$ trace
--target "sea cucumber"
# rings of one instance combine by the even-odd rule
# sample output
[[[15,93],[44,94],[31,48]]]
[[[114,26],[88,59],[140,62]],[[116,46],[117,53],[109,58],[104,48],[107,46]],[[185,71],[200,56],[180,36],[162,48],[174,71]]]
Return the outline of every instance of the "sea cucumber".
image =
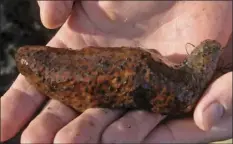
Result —
[[[82,112],[87,109],[96,107],[100,108],[121,109],[140,109],[162,114],[171,115],[180,115],[192,111],[209,83],[216,69],[222,50],[220,43],[214,40],[205,40],[198,45],[187,57],[182,63],[176,64],[171,62],[155,50],[139,48],[125,47],[96,47],[92,46],[76,50],[65,48],[56,48],[45,46],[24,46],[19,48],[15,57],[17,66],[20,73],[26,77],[26,79],[42,93],[53,99],[56,99],[78,111]]]

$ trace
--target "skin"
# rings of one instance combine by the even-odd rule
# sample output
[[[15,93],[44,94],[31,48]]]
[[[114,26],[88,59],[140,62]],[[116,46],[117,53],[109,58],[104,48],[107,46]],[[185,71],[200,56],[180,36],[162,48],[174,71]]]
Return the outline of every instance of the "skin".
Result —
[[[217,79],[208,87],[195,109],[193,117],[189,117],[181,119],[172,120],[157,124],[166,117],[142,111],[131,111],[127,112],[104,109],[88,109],[83,114],[78,114],[68,107],[54,100],[49,100],[44,96],[38,93],[32,86],[28,84],[23,76],[19,75],[13,85],[1,98],[1,141],[4,141],[14,136],[24,125],[28,124],[23,132],[21,139],[21,143],[59,143],[81,143],[90,142],[95,143],[100,142],[105,143],[116,142],[133,142],[137,143],[142,142],[152,143],[161,142],[174,142],[178,143],[185,142],[208,142],[230,138],[232,134],[232,72],[228,72]],[[182,61],[187,54],[184,45],[188,42],[196,45],[205,39],[215,39],[220,42],[222,46],[226,46],[232,32],[232,3],[227,1],[221,2],[214,1],[210,2],[205,1],[169,2],[130,2],[102,1],[98,2],[92,1],[86,1],[81,3],[76,3],[71,11],[72,3],[71,1],[40,1],[41,18],[44,25],[49,28],[54,28],[64,24],[56,35],[48,44],[48,46],[57,47],[81,48],[90,45],[107,47],[108,46],[119,46],[119,44],[126,46],[140,46],[148,48],[154,48],[171,60],[171,61],[178,62]],[[231,62],[231,53],[232,47],[230,45],[224,49],[223,59],[225,63]],[[45,101],[47,104],[36,118],[31,119],[32,115]],[[190,52],[195,48],[191,46],[187,49]],[[71,12],[71,16],[67,16]]]

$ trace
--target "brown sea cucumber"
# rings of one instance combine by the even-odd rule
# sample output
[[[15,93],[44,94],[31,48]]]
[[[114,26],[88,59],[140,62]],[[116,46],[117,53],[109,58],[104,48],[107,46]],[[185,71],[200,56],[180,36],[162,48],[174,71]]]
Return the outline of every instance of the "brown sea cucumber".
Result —
[[[78,111],[83,111],[89,108],[97,107],[102,108],[116,108],[141,109],[163,114],[174,115],[186,113],[190,112],[195,106],[212,77],[217,66],[221,53],[221,46],[216,40],[205,40],[198,45],[194,51],[180,64],[175,64],[169,61],[155,50],[138,48],[120,47],[109,48],[99,47],[87,47],[80,50],[74,50],[63,48],[55,48],[43,46],[26,46],[19,48],[16,54],[16,60],[17,66],[21,74],[42,93],[54,99],[56,99]]]

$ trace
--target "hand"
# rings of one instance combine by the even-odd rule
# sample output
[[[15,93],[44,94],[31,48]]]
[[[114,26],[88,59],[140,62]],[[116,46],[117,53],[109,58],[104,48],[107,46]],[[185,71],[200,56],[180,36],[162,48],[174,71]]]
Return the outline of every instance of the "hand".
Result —
[[[230,138],[232,134],[232,71],[217,79],[207,90],[195,110],[194,118],[188,118],[180,120],[174,120],[159,124],[165,117],[158,114],[149,113],[144,111],[132,111],[125,113],[122,111],[115,111],[107,109],[88,109],[83,114],[78,114],[68,107],[55,100],[49,100],[44,96],[38,93],[32,86],[28,84],[23,76],[20,74],[14,83],[1,99],[1,142],[13,137],[24,125],[29,124],[24,131],[21,138],[21,143],[95,143],[99,142],[106,143],[131,142],[139,143],[140,142],[206,142]],[[231,15],[232,6],[230,2],[205,2],[201,1],[175,2],[171,1],[167,2],[141,2],[93,1],[76,2],[72,9],[72,1],[40,1],[41,18],[44,25],[49,28],[54,28],[63,25],[55,36],[47,45],[57,47],[66,47],[78,49],[91,45],[98,46],[139,46],[147,48],[154,48],[171,60],[177,62],[182,61],[187,54],[185,48],[187,42],[197,45],[204,39],[215,39],[225,46],[232,31],[232,13]],[[32,116],[45,101],[47,104],[40,113],[35,118],[31,120]],[[225,61],[232,59],[224,55]],[[191,46],[188,50],[193,51]]]

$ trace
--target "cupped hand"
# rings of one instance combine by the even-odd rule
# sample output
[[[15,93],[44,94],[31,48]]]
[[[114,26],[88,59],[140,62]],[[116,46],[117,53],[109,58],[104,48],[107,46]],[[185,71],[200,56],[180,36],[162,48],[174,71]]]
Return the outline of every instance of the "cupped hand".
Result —
[[[20,74],[9,90],[1,98],[1,142],[11,138],[23,127],[27,126],[22,134],[21,143],[121,143],[132,142],[136,143],[145,142],[149,143],[164,142],[208,142],[230,138],[232,134],[232,71],[215,80],[207,89],[197,106],[194,113],[194,117],[168,121],[164,123],[159,123],[166,117],[161,115],[142,111],[131,111],[127,112],[107,109],[93,108],[79,114],[70,108],[55,100],[49,100],[44,96],[37,92],[31,85],[27,83],[24,77]],[[74,5],[72,1],[40,1],[41,19],[44,25],[48,28],[55,28],[61,26],[58,32],[47,45],[57,47],[67,47],[75,49],[79,49],[90,45],[110,47],[117,46],[129,46],[133,47],[137,46],[156,49],[163,55],[175,62],[181,62],[187,54],[185,44],[189,42],[195,45],[206,39],[216,39],[225,47],[232,31],[232,4],[226,1],[222,2],[192,1],[185,2],[181,1],[158,2],[150,1],[145,2],[133,1],[126,2],[120,1],[76,1]],[[31,119],[33,115],[41,106],[45,101],[47,104],[39,114],[33,119]],[[227,51],[223,57],[225,62],[231,62],[231,56]],[[194,47],[190,47],[187,51],[191,52]],[[232,49],[229,46],[225,51]]]

